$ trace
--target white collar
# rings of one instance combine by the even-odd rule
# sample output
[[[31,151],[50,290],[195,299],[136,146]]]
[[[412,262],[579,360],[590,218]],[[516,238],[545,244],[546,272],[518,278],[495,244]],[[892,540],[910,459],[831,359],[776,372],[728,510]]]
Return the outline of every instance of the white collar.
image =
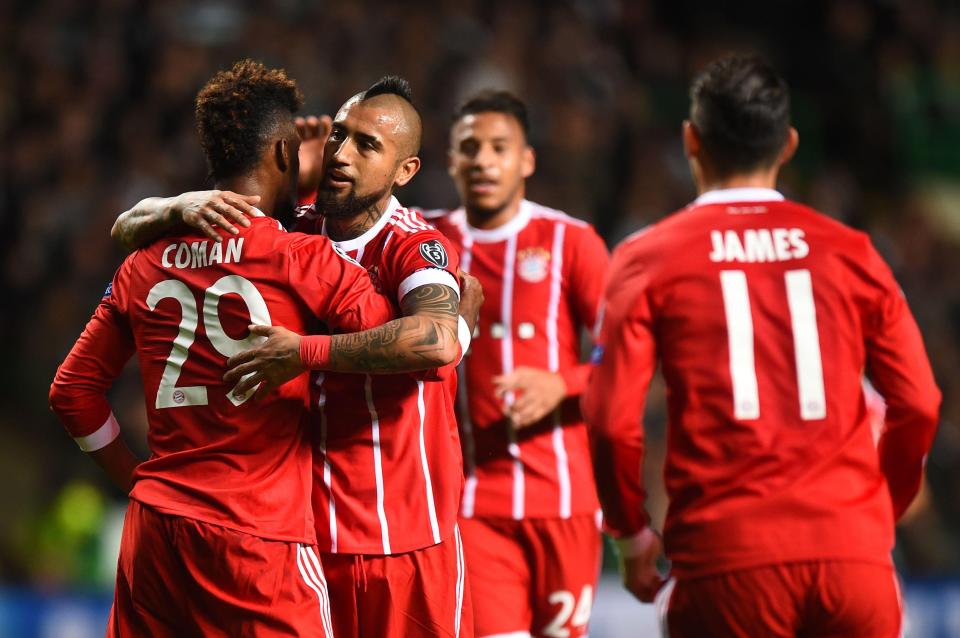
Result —
[[[335,242],[336,246],[343,250],[348,252],[361,249],[378,235],[387,224],[395,211],[401,208],[399,201],[392,195],[381,216],[374,225],[358,237],[343,241]],[[321,232],[324,236],[328,235],[326,218],[324,218]]]
[[[749,202],[781,201],[785,199],[781,193],[773,189],[756,187],[740,187],[736,188],[719,189],[706,192],[701,195],[694,201],[694,205],[704,205]]]
[[[252,218],[253,217],[264,217],[266,216],[264,212],[259,209],[260,208],[253,207],[253,213],[251,213]]]
[[[499,242],[517,234],[527,226],[532,216],[532,203],[523,198],[520,204],[516,215],[501,226],[490,229],[480,229],[470,226],[464,209],[464,228],[467,234],[476,242],[485,243]]]

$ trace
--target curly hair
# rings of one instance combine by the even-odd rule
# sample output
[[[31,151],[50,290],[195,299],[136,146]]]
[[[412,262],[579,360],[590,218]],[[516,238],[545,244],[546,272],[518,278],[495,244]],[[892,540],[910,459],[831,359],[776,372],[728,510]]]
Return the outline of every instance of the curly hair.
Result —
[[[294,80],[290,79],[283,69],[271,69],[250,59],[238,61],[230,70],[222,70],[212,77],[198,93],[195,103],[195,116],[202,147],[206,156],[211,175],[214,180],[230,178],[247,173],[256,166],[262,147],[276,135],[277,127],[290,121],[290,117],[302,107],[304,99]]]

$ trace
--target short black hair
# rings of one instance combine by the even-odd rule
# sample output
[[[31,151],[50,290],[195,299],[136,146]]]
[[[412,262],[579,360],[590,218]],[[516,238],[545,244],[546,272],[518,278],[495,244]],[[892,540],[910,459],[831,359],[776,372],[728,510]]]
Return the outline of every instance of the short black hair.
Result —
[[[256,166],[263,146],[276,135],[278,126],[292,123],[292,117],[303,105],[304,99],[294,80],[290,79],[282,69],[272,69],[249,59],[238,61],[230,70],[221,70],[208,81],[198,94],[195,103],[195,117],[202,147],[206,156],[211,176],[215,180],[227,179],[248,173]]]
[[[511,92],[504,90],[484,90],[470,97],[455,110],[452,123],[458,122],[467,115],[491,112],[502,113],[512,117],[519,123],[523,132],[525,139],[529,139],[529,121],[527,107],[523,101]]]
[[[381,95],[396,95],[413,105],[413,93],[410,84],[405,78],[395,75],[390,75],[382,77],[362,93],[361,101],[363,101]]]
[[[714,169],[726,175],[753,170],[773,163],[782,149],[787,137],[790,125],[789,89],[784,79],[767,63],[757,56],[732,54],[714,61],[695,78],[690,89],[691,104],[690,119],[698,134]]]

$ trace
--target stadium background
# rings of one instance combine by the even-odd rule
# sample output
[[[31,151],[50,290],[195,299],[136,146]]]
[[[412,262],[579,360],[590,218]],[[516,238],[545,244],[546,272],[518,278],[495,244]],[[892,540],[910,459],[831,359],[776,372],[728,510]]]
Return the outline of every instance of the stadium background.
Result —
[[[425,121],[424,169],[399,196],[408,205],[451,206],[457,201],[443,163],[450,112],[473,89],[511,87],[530,104],[538,166],[528,196],[593,222],[610,243],[682,206],[694,196],[680,144],[679,127],[687,108],[686,88],[693,73],[717,55],[732,50],[761,52],[774,62],[792,85],[794,119],[801,136],[800,152],[783,177],[782,190],[871,234],[900,281],[922,328],[944,398],[942,424],[928,464],[928,485],[899,529],[896,561],[907,582],[913,636],[960,635],[960,116],[960,5],[938,0],[727,2],[594,0],[543,2],[472,0],[386,3],[285,1],[5,1],[0,4],[0,132],[0,287],[4,364],[0,369],[0,637],[99,635],[111,588],[124,499],[75,447],[46,407],[46,392],[55,369],[85,323],[123,255],[108,237],[113,218],[143,196],[209,187],[192,120],[192,98],[211,73],[246,55],[289,70],[308,98],[307,113],[331,113],[348,97],[387,72],[409,78]],[[591,634],[611,637],[649,621],[650,613],[611,586],[616,577],[608,572]],[[138,376],[131,366],[111,395],[130,444],[143,451],[145,422]],[[656,476],[663,462],[663,392],[655,387],[647,422],[650,442],[649,476]],[[649,507],[662,520],[664,496],[655,490]]]

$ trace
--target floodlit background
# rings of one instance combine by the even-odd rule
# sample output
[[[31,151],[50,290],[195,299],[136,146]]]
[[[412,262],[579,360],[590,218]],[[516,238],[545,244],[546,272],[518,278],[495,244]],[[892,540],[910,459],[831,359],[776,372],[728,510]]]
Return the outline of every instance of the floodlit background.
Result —
[[[728,51],[760,51],[778,67],[793,87],[793,116],[801,138],[800,152],[783,176],[782,191],[868,232],[890,262],[920,323],[944,397],[942,425],[928,464],[928,484],[900,528],[895,559],[907,585],[913,637],[960,635],[960,7],[946,0],[724,2],[596,0],[533,2],[516,0],[279,2],[10,0],[0,3],[0,292],[4,360],[0,380],[0,636],[79,638],[103,633],[125,500],[77,449],[46,407],[46,392],[55,370],[94,308],[123,255],[108,237],[115,216],[142,197],[210,187],[192,121],[192,98],[211,73],[245,56],[288,69],[308,98],[307,113],[333,113],[343,100],[388,72],[409,78],[425,121],[424,169],[399,196],[407,205],[452,206],[457,202],[443,163],[450,113],[459,100],[478,88],[503,87],[517,91],[530,105],[539,166],[528,191],[531,198],[593,222],[611,245],[694,198],[679,138],[691,76],[713,58]],[[630,601],[609,573],[597,602],[592,635],[612,637],[653,624],[652,610]],[[129,442],[145,454],[143,397],[133,366],[111,394]],[[657,484],[662,461],[664,420],[662,389],[656,385],[647,421],[652,512],[662,520],[665,503]]]

